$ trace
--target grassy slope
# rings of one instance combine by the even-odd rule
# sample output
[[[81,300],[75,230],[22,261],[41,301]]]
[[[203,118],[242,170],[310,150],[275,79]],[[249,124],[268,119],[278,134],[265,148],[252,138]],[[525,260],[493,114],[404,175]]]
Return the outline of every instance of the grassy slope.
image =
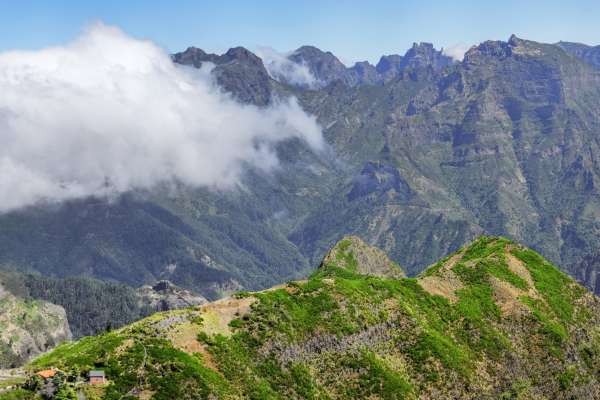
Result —
[[[534,252],[503,239],[484,237],[432,267],[418,278],[390,279],[360,275],[331,263],[316,271],[309,280],[258,293],[241,293],[236,298],[193,309],[157,314],[121,330],[63,345],[31,364],[32,369],[56,366],[73,376],[83,374],[91,368],[104,368],[111,382],[100,394],[108,399],[133,398],[141,393],[156,399],[182,399],[205,398],[212,394],[219,398],[286,399],[382,398],[387,399],[414,398],[593,398],[600,395],[600,337],[598,300]],[[456,282],[441,295],[431,295],[431,282]]]

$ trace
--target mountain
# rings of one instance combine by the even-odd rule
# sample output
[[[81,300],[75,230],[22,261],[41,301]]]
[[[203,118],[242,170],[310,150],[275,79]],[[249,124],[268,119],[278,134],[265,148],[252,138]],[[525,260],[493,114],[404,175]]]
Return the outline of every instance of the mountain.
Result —
[[[173,56],[174,61],[194,68],[211,61],[216,79],[237,99],[263,107],[278,98],[296,97],[303,108],[318,119],[329,148],[318,154],[297,140],[286,141],[277,148],[281,166],[269,175],[249,168],[239,189],[223,192],[176,185],[129,193],[110,203],[97,199],[75,200],[56,207],[33,207],[0,216],[0,264],[56,277],[83,276],[116,281],[135,287],[165,279],[212,300],[240,290],[260,290],[288,280],[304,278],[317,266],[330,247],[346,235],[356,235],[381,248],[411,276],[481,234],[504,235],[532,247],[561,268],[585,280],[588,287],[594,287],[592,274],[582,273],[578,266],[600,248],[599,191],[600,72],[557,45],[538,43],[513,36],[507,41],[487,41],[469,50],[462,62],[451,63],[442,53],[425,44],[416,45],[404,55],[383,56],[373,71],[368,63],[347,69],[334,55],[306,45],[290,56],[330,83],[318,88],[299,87],[271,78],[259,58],[238,47],[216,56],[193,48]]]
[[[72,335],[67,320],[65,310],[61,307],[48,302],[36,300],[25,300],[15,296],[0,284],[0,368],[13,368],[21,365],[26,361],[54,347],[60,343],[71,339]]]
[[[564,50],[578,58],[579,58],[588,63],[596,68],[600,69],[600,46],[591,46],[579,43],[567,42],[562,41],[556,44],[564,49]]]
[[[318,254],[342,232],[358,234],[382,248],[414,275],[427,264],[452,251],[471,238],[482,233],[501,234],[523,241],[566,269],[598,247],[597,200],[597,169],[600,85],[600,75],[586,64],[570,56],[559,47],[520,39],[514,36],[507,42],[485,42],[466,53],[464,61],[439,73],[420,69],[382,86],[338,87],[333,90],[297,94],[308,110],[317,115],[327,129],[325,135],[341,157],[351,165],[352,176],[339,186],[338,194],[320,207],[290,237],[306,254]],[[398,187],[393,189],[389,185],[391,177]]]
[[[389,273],[399,271],[382,252],[370,248],[358,238],[345,238],[308,280],[292,282],[263,292],[245,293],[194,308],[157,314],[116,331],[63,345],[29,364],[28,371],[57,367],[63,374],[44,386],[34,377],[18,392],[23,399],[32,398],[36,390],[53,391],[56,397],[92,390],[82,382],[92,368],[105,371],[109,385],[95,389],[95,398],[146,398],[161,399],[212,398],[359,399],[370,398],[397,399],[501,399],[524,398],[549,399],[600,399],[600,300],[535,252],[504,238],[483,237],[433,265],[417,278],[392,278],[377,268],[378,276],[366,275],[373,265],[384,266]]]

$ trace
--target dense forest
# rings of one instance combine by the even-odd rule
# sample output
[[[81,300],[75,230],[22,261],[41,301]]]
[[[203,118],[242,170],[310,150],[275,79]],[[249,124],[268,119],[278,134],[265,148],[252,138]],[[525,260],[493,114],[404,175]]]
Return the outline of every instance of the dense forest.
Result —
[[[80,277],[71,277],[63,279],[48,277],[30,273],[5,272],[0,275],[0,280],[3,286],[18,297],[44,300],[64,307],[72,333],[76,337],[92,335],[133,322],[153,312],[150,306],[141,304],[135,289],[126,285],[117,283],[100,281],[95,279]]]

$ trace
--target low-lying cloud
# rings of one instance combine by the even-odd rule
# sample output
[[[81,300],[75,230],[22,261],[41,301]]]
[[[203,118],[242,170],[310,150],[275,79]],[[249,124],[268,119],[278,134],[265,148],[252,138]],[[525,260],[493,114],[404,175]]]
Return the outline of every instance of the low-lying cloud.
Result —
[[[462,61],[466,52],[469,50],[470,46],[463,44],[456,44],[454,45],[453,45],[443,49],[443,54],[452,58],[457,61]]]
[[[272,48],[268,47],[258,47],[255,52],[262,60],[270,76],[276,80],[303,87],[313,88],[317,87],[321,84],[310,71],[307,65],[294,62],[288,59],[288,54],[278,52]]]
[[[189,185],[229,187],[238,183],[244,169],[249,165],[267,170],[274,168],[278,162],[273,146],[277,143],[291,137],[301,138],[317,149],[323,146],[321,131],[315,119],[304,112],[294,99],[282,101],[268,108],[240,104],[219,89],[210,74],[210,67],[197,70],[173,64],[168,54],[151,42],[132,38],[116,28],[99,24],[92,27],[70,44],[36,51],[13,51],[0,53],[0,211],[7,211],[42,202],[53,202],[90,196],[107,196],[139,188],[150,188],[158,183],[175,180]]]

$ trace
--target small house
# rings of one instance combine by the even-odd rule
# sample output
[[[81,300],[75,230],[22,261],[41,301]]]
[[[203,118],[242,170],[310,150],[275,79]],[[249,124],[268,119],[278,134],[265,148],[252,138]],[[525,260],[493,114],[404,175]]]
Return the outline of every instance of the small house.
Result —
[[[89,383],[93,385],[102,384],[106,383],[106,380],[104,371],[98,370],[94,370],[89,372]]]

